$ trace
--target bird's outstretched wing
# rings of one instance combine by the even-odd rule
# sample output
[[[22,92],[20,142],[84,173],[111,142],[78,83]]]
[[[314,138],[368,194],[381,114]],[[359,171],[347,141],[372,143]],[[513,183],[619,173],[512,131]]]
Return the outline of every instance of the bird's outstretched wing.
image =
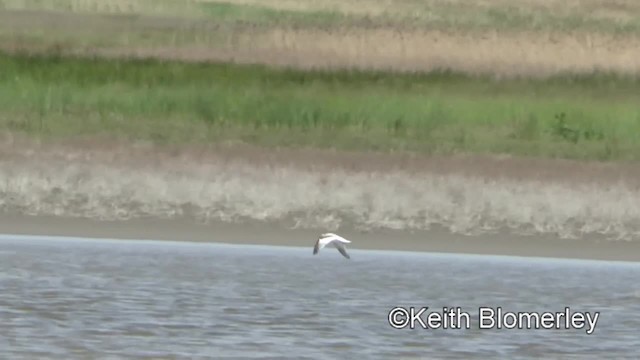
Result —
[[[345,247],[341,242],[337,241],[333,241],[333,244],[336,248],[345,258],[350,259],[350,255],[347,252]]]

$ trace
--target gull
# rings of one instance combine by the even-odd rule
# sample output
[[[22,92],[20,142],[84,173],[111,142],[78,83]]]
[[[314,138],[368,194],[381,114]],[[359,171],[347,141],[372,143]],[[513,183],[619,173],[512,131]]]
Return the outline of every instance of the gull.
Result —
[[[333,244],[333,245],[345,258],[350,259],[349,255],[346,251],[345,244],[352,242],[340,236],[333,233],[323,233],[320,237],[316,242],[313,251],[314,256],[323,248],[329,244]]]

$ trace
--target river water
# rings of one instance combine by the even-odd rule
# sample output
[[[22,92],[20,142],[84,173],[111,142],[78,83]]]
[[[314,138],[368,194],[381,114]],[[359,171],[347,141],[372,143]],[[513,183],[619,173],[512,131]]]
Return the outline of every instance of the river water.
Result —
[[[416,253],[349,249],[351,260],[344,259],[334,248],[326,248],[316,256],[307,248],[168,242],[76,239],[2,235],[0,245],[0,357],[10,359],[152,359],[287,358],[303,359],[476,358],[636,358],[640,347],[640,264],[569,260]],[[500,308],[505,312],[566,312],[578,324],[565,329],[566,321],[559,321],[560,329],[480,329],[479,307]],[[389,312],[396,307],[430,308],[419,316],[426,324],[446,307],[469,313],[469,329],[460,321],[461,328],[437,328],[438,322],[431,322],[426,330],[417,319],[414,328],[390,325]],[[582,326],[574,313],[598,317],[594,327]],[[404,318],[401,311],[391,319],[401,322]],[[513,317],[503,318],[509,326]]]

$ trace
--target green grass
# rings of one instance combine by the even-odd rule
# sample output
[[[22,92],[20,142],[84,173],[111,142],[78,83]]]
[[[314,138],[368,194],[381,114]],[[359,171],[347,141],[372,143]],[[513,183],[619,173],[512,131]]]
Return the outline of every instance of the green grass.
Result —
[[[187,144],[237,140],[268,146],[311,146],[358,150],[404,150],[434,153],[470,152],[605,160],[640,160],[640,80],[608,74],[557,77],[546,80],[516,80],[500,81],[445,72],[426,74],[395,74],[363,71],[309,72],[241,65],[165,62],[154,60],[110,60],[0,54],[0,129],[48,138],[100,135],[149,140],[164,144]]]

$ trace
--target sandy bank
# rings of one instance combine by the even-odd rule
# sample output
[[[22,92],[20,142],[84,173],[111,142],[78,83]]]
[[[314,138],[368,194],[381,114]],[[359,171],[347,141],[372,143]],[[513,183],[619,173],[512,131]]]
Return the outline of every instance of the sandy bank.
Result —
[[[142,219],[122,221],[102,221],[72,218],[2,214],[0,218],[0,232],[6,234],[31,235],[66,236],[97,238],[209,242],[239,244],[249,244],[295,246],[307,247],[311,250],[316,237],[324,229],[293,229],[276,224],[253,222],[239,224],[216,222],[206,224],[180,219],[167,220],[157,219]],[[510,236],[505,234],[473,236],[456,235],[443,231],[421,231],[415,232],[387,230],[376,232],[367,232],[344,230],[341,234],[353,240],[352,249],[364,249],[414,251],[472,254],[481,254],[601,260],[622,261],[640,261],[640,242],[630,241],[609,241],[595,238],[571,240],[537,236]]]
[[[570,161],[478,156],[430,157],[407,154],[352,153],[306,149],[264,149],[240,145],[205,148],[188,147],[162,148],[141,144],[128,144],[94,139],[69,141],[62,144],[32,142],[8,137],[0,147],[0,233],[112,238],[225,242],[241,244],[267,244],[311,247],[320,232],[334,231],[352,238],[354,248],[638,261],[640,257],[640,165],[630,163],[589,163]]]

